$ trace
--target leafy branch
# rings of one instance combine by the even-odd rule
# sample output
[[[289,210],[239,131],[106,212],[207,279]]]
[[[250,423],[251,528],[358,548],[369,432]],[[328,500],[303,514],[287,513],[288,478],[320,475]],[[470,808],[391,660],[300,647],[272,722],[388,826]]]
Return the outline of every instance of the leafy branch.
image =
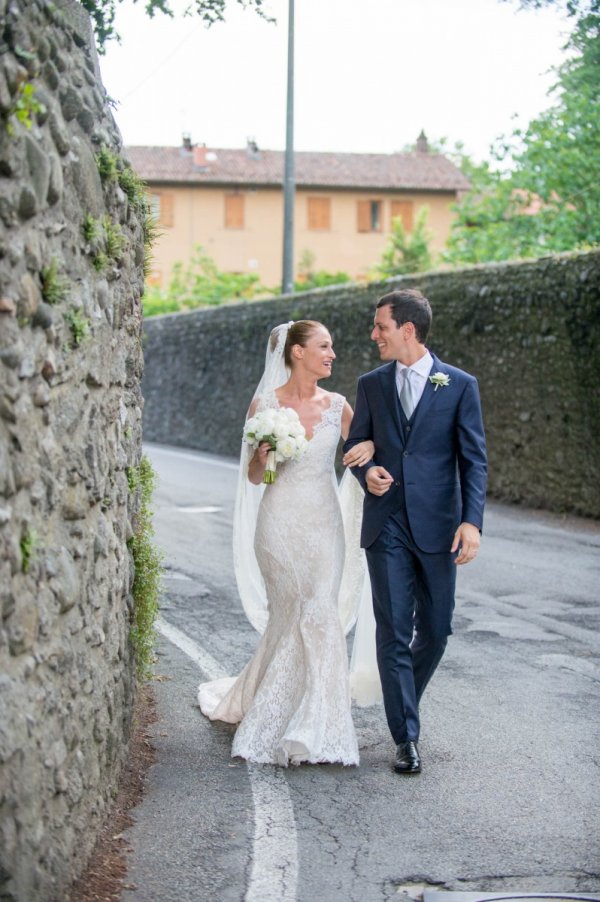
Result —
[[[87,10],[91,17],[99,52],[103,53],[107,42],[111,40],[120,41],[120,37],[115,28],[115,21],[117,6],[124,0],[81,0],[82,6]],[[194,0],[185,11],[185,15],[198,15],[208,28],[215,23],[225,21],[226,0]],[[167,0],[146,0],[144,8],[146,13],[151,18],[160,13],[169,17],[174,17],[174,11]],[[264,0],[236,0],[242,7],[254,9],[257,14],[269,22],[275,21],[264,10]]]

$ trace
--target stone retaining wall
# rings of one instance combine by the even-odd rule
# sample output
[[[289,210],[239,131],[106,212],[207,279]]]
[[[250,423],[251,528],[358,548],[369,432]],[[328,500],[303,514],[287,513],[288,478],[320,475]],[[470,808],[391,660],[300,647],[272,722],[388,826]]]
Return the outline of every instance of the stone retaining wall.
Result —
[[[337,359],[327,387],[344,393],[353,402],[357,375],[379,364],[377,352],[369,339],[375,299],[395,286],[419,286],[431,300],[434,312],[434,325],[429,345],[440,357],[476,375],[480,383],[490,455],[490,492],[494,497],[512,502],[600,517],[600,252],[548,257],[536,261],[480,266],[395,279],[368,286],[346,285],[255,303],[238,304],[152,318],[145,322],[144,433],[148,440],[236,456],[245,410],[261,372],[268,332],[277,322],[308,317],[323,320],[333,334]]]
[[[113,174],[102,179],[96,157],[104,147],[108,162],[121,154],[121,141],[102,88],[87,15],[76,1],[0,0],[0,445],[0,898],[22,902],[64,902],[71,881],[86,861],[111,796],[126,748],[135,684],[133,655],[129,639],[133,563],[127,546],[139,501],[128,489],[127,468],[138,465],[141,452],[141,351],[142,228],[137,211]],[[24,106],[26,122],[20,122],[15,112]],[[31,90],[36,104],[27,110]]]

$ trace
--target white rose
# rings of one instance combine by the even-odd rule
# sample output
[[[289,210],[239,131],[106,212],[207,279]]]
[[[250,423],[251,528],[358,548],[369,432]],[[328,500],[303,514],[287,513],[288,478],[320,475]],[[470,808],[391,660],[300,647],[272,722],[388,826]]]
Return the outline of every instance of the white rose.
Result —
[[[273,430],[273,434],[278,442],[279,442],[287,438],[289,434],[289,426],[285,423],[276,423]]]
[[[256,430],[258,423],[256,417],[252,417],[246,422],[244,430],[245,435],[254,434]]]
[[[289,438],[285,438],[277,444],[277,453],[281,456],[281,460],[291,459],[294,455],[296,450],[293,440]]]

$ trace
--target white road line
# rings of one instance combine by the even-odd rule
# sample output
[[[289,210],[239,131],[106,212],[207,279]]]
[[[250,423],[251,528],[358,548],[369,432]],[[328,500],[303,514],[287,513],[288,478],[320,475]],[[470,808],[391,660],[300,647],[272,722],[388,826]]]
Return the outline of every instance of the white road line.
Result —
[[[167,622],[163,618],[159,617],[156,622],[156,627],[159,632],[173,644],[179,648],[193,660],[209,680],[214,680],[223,678],[229,675],[226,672],[211,655],[180,630]]]
[[[298,877],[298,846],[293,807],[287,783],[281,769],[267,765],[259,765],[248,763],[248,769],[254,809],[254,835],[251,874],[244,902],[295,902]],[[169,641],[190,657],[209,680],[220,679],[228,675],[215,658],[182,631],[160,617],[156,621],[157,630]]]
[[[298,877],[298,850],[293,807],[287,783],[281,769],[265,765],[249,764],[248,769],[254,802],[255,823],[252,867],[245,902],[295,902]]]
[[[223,508],[216,506],[205,506],[187,507],[178,505],[176,508],[179,512],[187,514],[209,513],[213,513],[220,512]]]

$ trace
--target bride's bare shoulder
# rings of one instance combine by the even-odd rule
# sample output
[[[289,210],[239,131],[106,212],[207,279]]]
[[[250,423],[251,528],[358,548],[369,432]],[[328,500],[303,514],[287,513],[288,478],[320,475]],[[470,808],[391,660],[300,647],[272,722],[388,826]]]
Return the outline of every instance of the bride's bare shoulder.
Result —
[[[344,405],[342,404],[346,402],[346,400],[344,396],[337,392],[328,391],[323,389],[322,392],[323,392],[321,397],[324,403],[324,406],[329,406],[335,403]]]

